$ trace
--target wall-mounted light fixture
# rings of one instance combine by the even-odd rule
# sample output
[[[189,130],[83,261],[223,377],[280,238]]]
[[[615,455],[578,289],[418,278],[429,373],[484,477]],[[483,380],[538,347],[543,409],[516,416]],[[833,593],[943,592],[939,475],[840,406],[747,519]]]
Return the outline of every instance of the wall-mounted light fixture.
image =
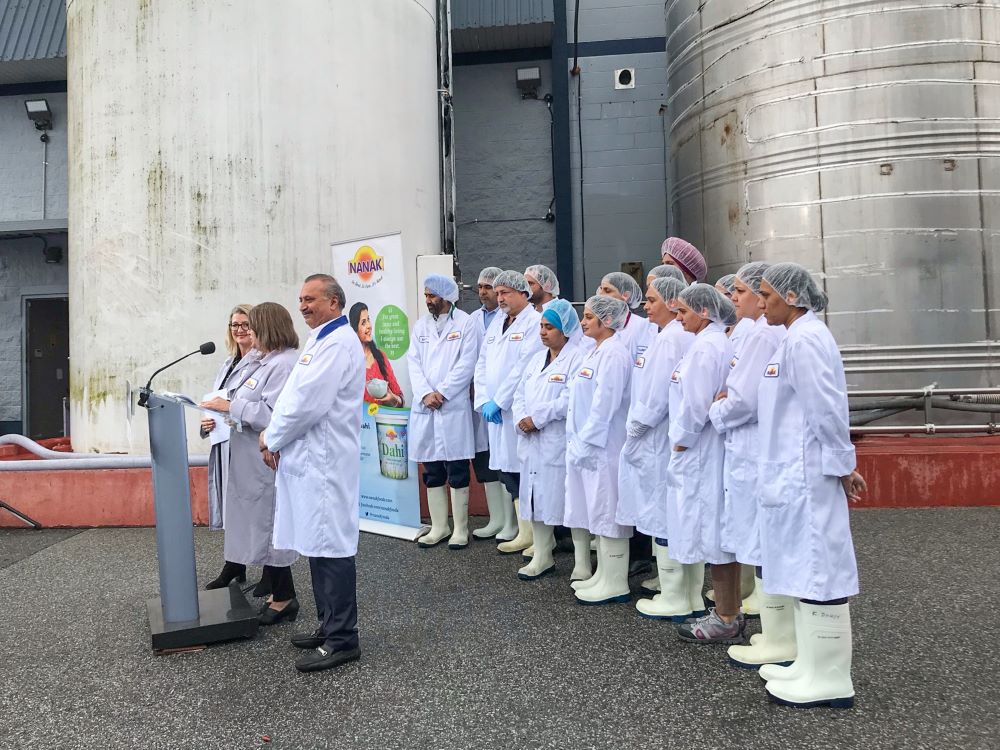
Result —
[[[25,100],[25,106],[28,118],[33,122],[36,129],[42,131],[41,138],[43,142],[48,142],[48,136],[47,131],[53,127],[53,114],[46,99]]]
[[[516,68],[516,84],[521,93],[522,99],[538,99],[538,92],[541,82],[540,67],[536,67]]]

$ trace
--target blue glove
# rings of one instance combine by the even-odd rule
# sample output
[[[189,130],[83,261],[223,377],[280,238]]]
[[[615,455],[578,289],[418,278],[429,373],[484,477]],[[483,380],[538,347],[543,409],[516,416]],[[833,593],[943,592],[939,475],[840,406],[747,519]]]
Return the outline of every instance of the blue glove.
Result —
[[[502,424],[502,411],[498,404],[494,401],[490,400],[481,407],[481,412],[484,419],[489,423],[498,424]]]

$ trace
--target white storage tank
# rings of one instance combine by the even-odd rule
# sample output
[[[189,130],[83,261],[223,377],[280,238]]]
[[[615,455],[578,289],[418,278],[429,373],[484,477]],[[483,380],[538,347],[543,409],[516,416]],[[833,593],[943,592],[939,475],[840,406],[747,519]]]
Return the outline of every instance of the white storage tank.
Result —
[[[402,231],[409,288],[415,288],[415,255],[440,252],[436,8],[435,0],[365,0],[361,2],[272,2],[268,0],[138,1],[69,0],[67,9],[70,131],[70,276],[72,437],[77,451],[147,451],[144,414],[126,424],[125,382],[141,383],[161,365],[211,339],[220,347],[217,356],[193,358],[157,377],[156,388],[202,396],[221,362],[227,313],[236,303],[280,302],[290,309],[302,336],[308,332],[295,308],[302,279],[312,272],[331,272],[330,242]],[[202,441],[191,439],[193,449],[207,450]]]

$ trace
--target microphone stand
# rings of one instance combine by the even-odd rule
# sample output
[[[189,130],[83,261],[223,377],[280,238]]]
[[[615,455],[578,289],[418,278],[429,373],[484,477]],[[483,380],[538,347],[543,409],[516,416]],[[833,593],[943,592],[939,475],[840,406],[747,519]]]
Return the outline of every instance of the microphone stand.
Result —
[[[146,407],[151,393],[151,384],[156,375],[189,357],[203,352],[201,348],[197,350],[193,351],[162,367],[153,373],[144,387],[140,389],[140,395],[138,401],[138,405],[142,407]]]

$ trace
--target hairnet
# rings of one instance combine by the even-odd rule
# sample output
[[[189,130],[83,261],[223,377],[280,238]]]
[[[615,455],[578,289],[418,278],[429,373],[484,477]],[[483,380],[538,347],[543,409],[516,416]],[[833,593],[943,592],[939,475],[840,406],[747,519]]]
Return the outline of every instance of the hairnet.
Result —
[[[478,283],[483,284],[483,283],[492,285],[496,277],[502,273],[502,269],[495,267],[486,267],[481,270],[478,279]]]
[[[539,264],[528,266],[524,273],[525,277],[530,276],[535,279],[544,291],[550,293],[555,296],[559,296],[560,290],[559,283],[554,272],[546,266]]]
[[[626,299],[628,307],[636,308],[642,303],[643,295],[638,283],[629,275],[623,272],[613,272],[606,275],[602,278],[602,283],[608,283],[620,292]]]
[[[587,300],[586,305],[605,326],[617,331],[623,327],[628,317],[629,309],[626,303],[613,297],[601,295],[595,295]]]
[[[669,304],[672,299],[676,299],[679,295],[681,291],[687,287],[687,283],[674,278],[667,277],[655,278],[651,285],[672,310],[674,308]]]
[[[564,335],[569,336],[574,332],[579,325],[579,319],[576,312],[571,303],[562,299],[554,299],[544,304],[543,307],[542,317],[560,330]]]
[[[746,285],[754,294],[759,295],[760,287],[760,283],[766,270],[770,267],[770,264],[762,261],[758,261],[745,264],[736,272],[736,278]]]
[[[493,282],[493,287],[504,286],[530,295],[530,290],[524,277],[521,273],[513,270],[506,270],[496,276]]]
[[[809,272],[803,267],[794,263],[786,262],[772,265],[764,272],[763,279],[789,304],[796,307],[805,308],[818,312],[826,308],[828,301],[827,295],[821,290]],[[794,299],[789,298],[794,294]]]
[[[430,274],[425,278],[424,285],[425,289],[435,295],[449,302],[457,302],[459,295],[459,290],[457,284],[452,278],[438,274]]]
[[[661,258],[665,261],[668,254],[674,262],[683,271],[697,281],[703,281],[707,274],[707,264],[701,253],[691,244],[685,240],[675,237],[669,237],[661,244]]]
[[[686,285],[687,281],[682,271],[675,265],[660,264],[652,269],[647,276],[651,276],[655,278],[674,278],[682,282]]]
[[[731,294],[734,290],[734,283],[736,276],[735,274],[726,274],[718,279],[715,286],[721,286],[726,290],[726,294]]]
[[[700,317],[726,325],[731,325],[735,323],[736,317],[735,307],[731,300],[723,295],[711,285],[703,283],[695,283],[682,290],[678,296],[680,300]]]

